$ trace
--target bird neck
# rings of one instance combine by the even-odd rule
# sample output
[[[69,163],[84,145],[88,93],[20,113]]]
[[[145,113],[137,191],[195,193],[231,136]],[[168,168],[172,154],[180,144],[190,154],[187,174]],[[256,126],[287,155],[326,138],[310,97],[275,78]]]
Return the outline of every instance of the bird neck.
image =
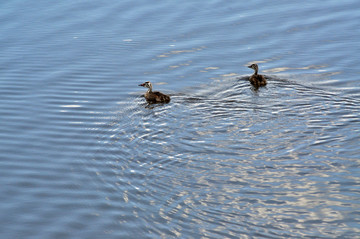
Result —
[[[258,73],[258,69],[255,69],[255,71],[254,75],[257,75]]]
[[[147,92],[150,93],[152,93],[152,87],[149,87]]]

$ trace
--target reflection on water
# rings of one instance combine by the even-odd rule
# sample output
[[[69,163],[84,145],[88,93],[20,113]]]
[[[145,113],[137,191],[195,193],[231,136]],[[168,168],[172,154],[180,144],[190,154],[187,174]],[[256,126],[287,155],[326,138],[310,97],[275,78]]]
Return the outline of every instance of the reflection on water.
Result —
[[[122,195],[122,198],[108,199],[115,209],[125,217],[121,224],[133,224],[159,235],[186,236],[233,237],[252,234],[255,229],[259,237],[277,236],[288,237],[297,237],[322,235],[331,237],[346,236],[352,219],[351,212],[358,207],[357,192],[340,186],[358,184],[357,179],[351,177],[351,165],[357,164],[357,149],[347,143],[359,137],[357,132],[342,133],[360,122],[353,112],[359,110],[357,100],[338,97],[332,93],[273,77],[269,81],[269,85],[254,92],[244,77],[219,79],[218,83],[205,88],[203,92],[195,90],[189,94],[173,94],[171,104],[147,107],[142,98],[135,98],[132,106],[122,111],[97,135],[101,150],[97,152],[87,166],[97,173],[99,189],[103,184],[112,187],[113,194]],[[340,151],[347,150],[345,159]],[[332,116],[336,113],[341,115],[341,119]]]
[[[282,1],[256,1],[245,4],[239,1],[165,1],[59,1],[51,3],[40,1],[2,1],[0,11],[0,96],[0,238],[304,238],[356,238],[360,235],[359,174],[359,103],[358,57],[360,33],[358,25],[359,2],[353,0],[298,3]],[[137,85],[150,80],[156,89],[171,96],[170,104],[148,105],[142,95],[145,91]],[[251,72],[246,66],[256,62],[269,84],[256,90],[248,82]]]

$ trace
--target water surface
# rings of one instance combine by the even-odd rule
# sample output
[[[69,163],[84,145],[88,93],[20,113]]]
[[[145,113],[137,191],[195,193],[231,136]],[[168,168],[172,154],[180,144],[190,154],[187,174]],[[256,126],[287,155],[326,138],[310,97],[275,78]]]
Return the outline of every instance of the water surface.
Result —
[[[1,2],[0,109],[0,178],[2,186],[0,190],[0,238],[310,238],[357,238],[360,232],[359,114],[359,27],[358,1],[308,3],[272,2],[204,1],[175,2],[119,1],[64,1],[55,3],[44,0],[31,2],[15,1]],[[146,91],[137,84],[151,80],[155,89],[171,95],[170,104],[147,105],[142,95]],[[254,90],[246,79],[253,72],[245,66],[258,62],[261,72],[268,77],[268,86]]]

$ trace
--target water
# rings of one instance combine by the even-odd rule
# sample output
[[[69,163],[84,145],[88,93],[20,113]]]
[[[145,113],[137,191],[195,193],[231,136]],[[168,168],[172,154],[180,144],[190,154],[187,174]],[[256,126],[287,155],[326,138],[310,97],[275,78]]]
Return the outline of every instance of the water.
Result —
[[[29,2],[12,0],[1,2],[0,109],[0,181],[0,238],[301,238],[357,238],[360,232],[359,112],[360,108],[359,57],[360,18],[358,1],[325,1],[317,3],[213,1],[191,1],[178,3],[173,1],[93,1]],[[138,84],[151,80],[155,89],[171,95],[172,103],[148,106],[141,96],[145,91]],[[259,64],[261,72],[269,78],[267,86],[255,91],[245,79],[253,72],[245,66],[254,62]]]

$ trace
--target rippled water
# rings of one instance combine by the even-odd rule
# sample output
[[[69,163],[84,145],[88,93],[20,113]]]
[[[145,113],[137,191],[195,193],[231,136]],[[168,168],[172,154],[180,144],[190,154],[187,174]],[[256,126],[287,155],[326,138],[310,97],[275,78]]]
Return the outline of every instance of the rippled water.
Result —
[[[360,233],[360,160],[359,141],[360,122],[359,43],[359,3],[355,1],[328,1],[316,3],[218,1],[159,2],[135,1],[63,1],[56,3],[44,0],[33,2],[15,1],[1,2],[0,109],[0,181],[0,238],[304,238],[356,238]],[[142,95],[146,90],[137,85],[145,81],[151,81],[155,89],[171,95],[170,104],[147,105]],[[245,66],[254,62],[259,64],[261,72],[268,77],[268,86],[254,90],[246,79],[253,72]]]

